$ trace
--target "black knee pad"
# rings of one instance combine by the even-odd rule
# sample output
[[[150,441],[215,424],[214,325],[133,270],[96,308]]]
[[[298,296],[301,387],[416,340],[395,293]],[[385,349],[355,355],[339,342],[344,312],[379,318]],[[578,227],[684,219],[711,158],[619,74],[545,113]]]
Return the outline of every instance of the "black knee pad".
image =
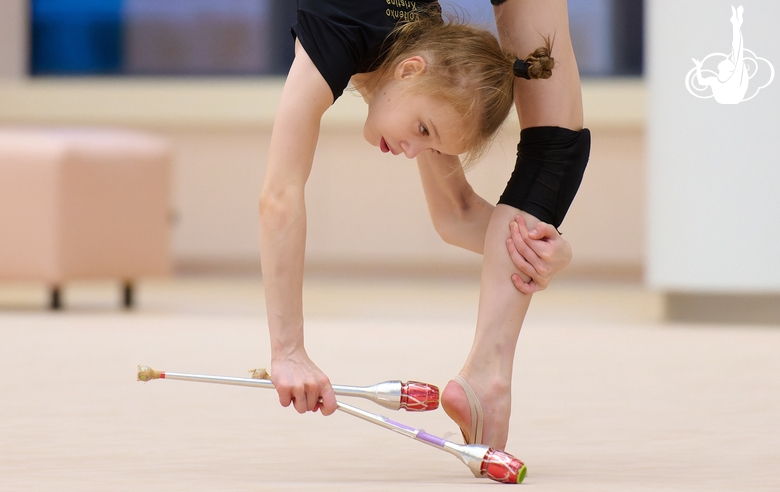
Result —
[[[580,186],[589,157],[591,141],[591,136],[588,129],[576,131],[558,127],[533,127],[522,130],[515,168],[505,190],[499,199],[499,203],[509,205],[524,211],[558,228],[562,222]]]

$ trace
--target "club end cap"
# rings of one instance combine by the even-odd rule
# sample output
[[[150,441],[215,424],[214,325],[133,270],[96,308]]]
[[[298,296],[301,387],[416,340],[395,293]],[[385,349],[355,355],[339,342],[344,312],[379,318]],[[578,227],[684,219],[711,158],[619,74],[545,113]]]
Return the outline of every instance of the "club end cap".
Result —
[[[252,379],[271,379],[271,377],[266,368],[256,368],[249,371],[250,374]]]
[[[522,483],[527,473],[527,468],[524,464],[518,472],[517,477],[517,482],[515,483],[519,484]]]
[[[155,379],[159,379],[163,377],[163,372],[157,371],[147,366],[138,365],[137,380],[146,382]]]

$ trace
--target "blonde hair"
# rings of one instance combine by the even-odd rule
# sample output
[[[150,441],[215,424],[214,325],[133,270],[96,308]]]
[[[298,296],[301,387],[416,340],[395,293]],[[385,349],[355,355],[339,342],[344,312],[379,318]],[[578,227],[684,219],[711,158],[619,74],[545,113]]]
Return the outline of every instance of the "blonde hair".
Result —
[[[384,48],[381,64],[372,71],[363,86],[371,92],[393,77],[395,67],[407,58],[418,55],[423,56],[427,63],[424,75],[415,79],[413,91],[439,98],[449,104],[463,117],[468,127],[461,141],[467,150],[464,165],[472,164],[483,154],[508,115],[513,103],[513,91],[515,76],[513,69],[516,59],[515,55],[502,50],[497,39],[490,31],[467,25],[454,18],[443,20],[437,8],[422,12],[411,21],[400,24],[392,31]],[[526,62],[530,76],[534,78],[549,78],[554,61],[549,56],[549,42],[547,47],[538,49]]]

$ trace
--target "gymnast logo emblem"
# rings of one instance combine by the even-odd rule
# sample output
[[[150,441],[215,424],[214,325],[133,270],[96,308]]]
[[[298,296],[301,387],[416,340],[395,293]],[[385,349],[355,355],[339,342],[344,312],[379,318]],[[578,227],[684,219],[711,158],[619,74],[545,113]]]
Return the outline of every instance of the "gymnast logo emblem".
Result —
[[[775,73],[773,65],[767,60],[758,56],[750,50],[745,48],[741,31],[744,9],[742,5],[736,9],[732,6],[732,15],[730,19],[732,26],[732,52],[728,55],[720,53],[715,53],[708,55],[702,60],[693,59],[695,66],[687,73],[685,81],[687,90],[696,97],[704,99],[714,97],[719,104],[736,104],[754,98],[760,90],[766,87],[773,81]],[[716,66],[718,71],[713,70]],[[753,80],[760,73],[759,77]]]

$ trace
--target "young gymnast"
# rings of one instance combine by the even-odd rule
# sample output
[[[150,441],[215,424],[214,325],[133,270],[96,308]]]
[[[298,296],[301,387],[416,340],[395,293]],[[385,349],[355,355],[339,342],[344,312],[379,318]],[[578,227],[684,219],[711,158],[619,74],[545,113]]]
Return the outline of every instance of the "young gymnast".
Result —
[[[524,52],[535,52],[526,62],[516,63],[514,57],[503,53],[491,33],[465,26],[448,24],[426,14],[437,2],[351,2],[347,0],[299,0],[298,23],[292,28],[296,38],[296,53],[282,95],[273,132],[268,165],[260,202],[261,252],[272,354],[272,378],[283,406],[293,405],[299,413],[319,409],[327,416],[337,409],[329,380],[307,356],[303,341],[302,286],[306,227],[304,189],[311,167],[322,115],[351,80],[370,107],[363,134],[369,142],[384,151],[417,158],[429,206],[436,230],[448,241],[481,254],[494,207],[475,195],[466,181],[457,155],[466,154],[473,158],[480,153],[506,117],[513,102],[514,70],[523,77],[549,77],[552,64],[548,51],[536,47]],[[558,236],[553,226],[536,221],[529,233],[522,218],[514,222],[513,237],[508,234],[515,215],[504,217],[505,244],[502,280],[519,295],[544,288],[551,277],[570,261],[569,244]],[[461,400],[450,391],[448,414]],[[454,419],[463,427],[468,415]],[[407,22],[395,29],[398,18]],[[518,275],[510,281],[508,271]],[[464,196],[467,201],[456,204]]]

